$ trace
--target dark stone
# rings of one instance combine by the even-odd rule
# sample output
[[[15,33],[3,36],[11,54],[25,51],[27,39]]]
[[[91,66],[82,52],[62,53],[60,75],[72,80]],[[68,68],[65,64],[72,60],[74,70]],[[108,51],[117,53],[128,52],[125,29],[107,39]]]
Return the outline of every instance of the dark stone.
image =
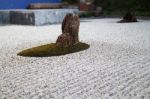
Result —
[[[10,11],[10,24],[14,24],[27,25],[34,25],[35,23],[35,17],[33,12],[29,12],[25,13],[27,12],[14,11]]]
[[[56,43],[59,47],[61,44],[61,47],[66,47],[77,44],[79,41],[79,34],[78,36],[79,31],[79,27],[80,23],[78,15],[72,14],[70,13],[66,15],[62,23],[62,33],[58,38],[56,42]],[[69,43],[66,43],[67,42]],[[64,43],[66,44],[63,44]]]
[[[126,14],[121,21],[117,21],[120,23],[129,22],[137,22],[137,18],[130,13],[132,12],[127,12]]]

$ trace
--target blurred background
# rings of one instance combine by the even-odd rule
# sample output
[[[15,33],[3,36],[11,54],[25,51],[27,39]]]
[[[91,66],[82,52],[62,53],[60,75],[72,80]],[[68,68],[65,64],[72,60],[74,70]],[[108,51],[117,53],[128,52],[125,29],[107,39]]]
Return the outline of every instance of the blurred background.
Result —
[[[59,3],[63,4],[63,7],[67,8],[74,8],[78,7],[80,10],[81,16],[85,17],[92,16],[109,15],[122,15],[128,11],[130,11],[138,16],[150,16],[150,0],[0,0],[0,8],[1,10],[6,9],[24,9],[28,8],[28,6],[32,3],[53,3],[51,4]]]

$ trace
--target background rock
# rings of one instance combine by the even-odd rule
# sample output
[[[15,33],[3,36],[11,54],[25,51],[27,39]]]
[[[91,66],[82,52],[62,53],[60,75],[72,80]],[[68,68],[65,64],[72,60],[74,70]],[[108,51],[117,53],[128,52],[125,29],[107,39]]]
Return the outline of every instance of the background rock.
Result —
[[[125,22],[137,22],[137,18],[133,15],[132,16],[131,12],[127,12],[123,18],[123,20],[119,21],[120,23]]]

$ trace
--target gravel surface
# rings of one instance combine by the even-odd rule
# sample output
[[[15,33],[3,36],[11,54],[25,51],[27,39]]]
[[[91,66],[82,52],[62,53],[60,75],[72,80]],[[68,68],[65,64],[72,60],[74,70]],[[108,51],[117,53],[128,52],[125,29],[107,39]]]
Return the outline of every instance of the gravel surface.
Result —
[[[80,52],[57,57],[53,57],[35,58],[17,56],[17,53],[25,49],[36,46],[49,43],[53,43],[61,33],[61,24],[56,25],[44,26],[39,27],[29,26],[19,26],[15,25],[5,26],[0,26],[0,99],[150,99],[150,20],[141,20],[136,23],[117,23],[115,22],[121,19],[113,18],[106,18],[102,19],[82,19],[80,29],[80,40],[89,44],[90,44],[90,49]]]

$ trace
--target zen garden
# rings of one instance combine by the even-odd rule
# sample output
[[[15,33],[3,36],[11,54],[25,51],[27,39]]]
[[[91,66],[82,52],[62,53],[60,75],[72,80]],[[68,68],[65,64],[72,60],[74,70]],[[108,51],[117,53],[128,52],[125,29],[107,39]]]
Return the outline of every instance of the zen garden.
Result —
[[[150,0],[0,0],[0,75],[0,99],[150,99]]]

